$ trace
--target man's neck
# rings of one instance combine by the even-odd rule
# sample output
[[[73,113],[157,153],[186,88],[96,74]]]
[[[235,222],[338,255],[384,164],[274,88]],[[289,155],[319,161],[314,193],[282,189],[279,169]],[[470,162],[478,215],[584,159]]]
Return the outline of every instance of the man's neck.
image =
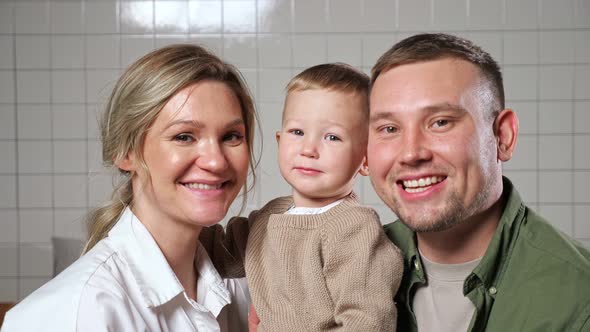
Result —
[[[443,264],[456,264],[468,262],[482,257],[485,253],[495,232],[501,217],[505,204],[505,200],[502,196],[493,204],[489,208],[453,227],[444,231],[417,233],[418,247],[423,255],[431,261]]]

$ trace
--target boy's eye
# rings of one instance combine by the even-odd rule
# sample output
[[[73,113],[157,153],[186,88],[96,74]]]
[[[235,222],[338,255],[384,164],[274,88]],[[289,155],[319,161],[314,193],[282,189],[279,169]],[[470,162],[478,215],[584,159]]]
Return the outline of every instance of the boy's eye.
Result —
[[[340,138],[338,136],[331,134],[329,134],[325,136],[325,140],[326,139],[330,141],[340,141]]]
[[[303,131],[298,129],[295,129],[288,131],[292,134],[299,136],[303,136]]]
[[[381,129],[381,131],[382,131],[388,134],[396,133],[397,132],[397,128],[393,126],[386,126]]]
[[[179,134],[174,137],[174,140],[181,142],[190,142],[194,140],[194,139],[191,135],[184,133],[180,134]]]

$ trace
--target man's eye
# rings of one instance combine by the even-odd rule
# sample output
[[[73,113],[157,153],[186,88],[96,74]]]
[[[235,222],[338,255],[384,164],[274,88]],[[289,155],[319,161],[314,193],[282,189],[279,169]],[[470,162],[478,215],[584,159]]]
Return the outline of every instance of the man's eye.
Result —
[[[439,119],[434,122],[433,126],[438,127],[443,127],[449,124],[449,121],[445,119]]]
[[[326,139],[330,141],[340,141],[340,138],[338,136],[331,134],[329,134],[325,136],[325,140]]]

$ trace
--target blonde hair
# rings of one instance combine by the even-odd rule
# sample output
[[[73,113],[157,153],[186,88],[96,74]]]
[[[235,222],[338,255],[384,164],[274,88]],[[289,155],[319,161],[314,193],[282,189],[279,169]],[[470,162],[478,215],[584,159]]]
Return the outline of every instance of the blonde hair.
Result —
[[[291,79],[286,86],[287,95],[293,92],[315,89],[320,89],[359,94],[364,100],[363,107],[364,114],[368,117],[369,111],[369,95],[370,79],[368,75],[350,65],[343,63],[328,63],[309,67]]]
[[[246,129],[246,139],[248,147],[252,179],[252,184],[244,186],[242,199],[245,206],[246,194],[253,186],[256,178],[254,170],[256,163],[253,153],[254,126],[257,118],[253,101],[246,85],[239,71],[231,65],[226,63],[200,46],[184,44],[177,44],[158,49],[144,56],[131,65],[119,79],[111,94],[100,122],[102,149],[102,157],[104,166],[112,169],[132,151],[144,169],[148,171],[142,153],[142,148],[146,133],[168,100],[189,85],[206,80],[222,82],[231,89],[239,100]],[[88,251],[99,241],[105,237],[116,222],[125,208],[133,202],[133,189],[131,185],[131,174],[122,170],[118,170],[119,175],[110,202],[93,210],[87,215],[88,237],[84,252]]]

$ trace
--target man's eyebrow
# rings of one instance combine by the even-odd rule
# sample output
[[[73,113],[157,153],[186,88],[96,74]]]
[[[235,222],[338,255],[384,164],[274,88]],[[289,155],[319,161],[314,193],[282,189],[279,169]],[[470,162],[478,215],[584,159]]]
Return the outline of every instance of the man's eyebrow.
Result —
[[[435,104],[424,107],[423,110],[424,110],[430,113],[435,113],[443,111],[451,111],[453,112],[462,114],[467,112],[467,110],[461,106],[456,104],[446,103],[438,103],[440,104]]]

